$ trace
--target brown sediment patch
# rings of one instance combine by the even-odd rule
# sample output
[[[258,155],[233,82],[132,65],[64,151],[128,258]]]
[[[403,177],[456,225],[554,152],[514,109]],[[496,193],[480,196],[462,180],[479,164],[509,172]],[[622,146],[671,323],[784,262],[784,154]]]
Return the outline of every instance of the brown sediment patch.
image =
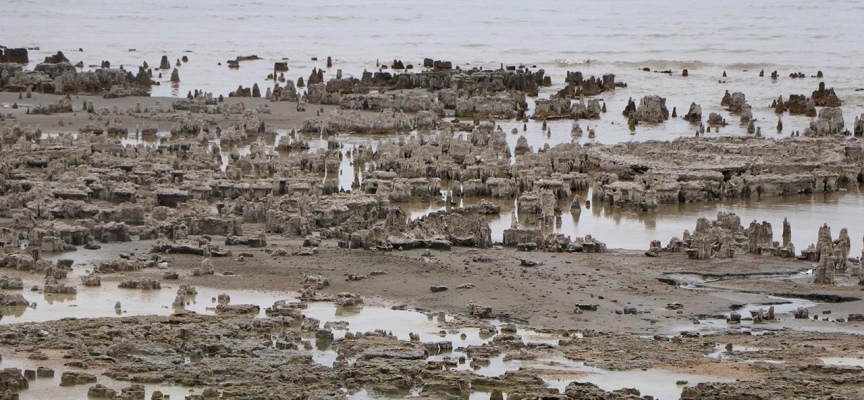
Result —
[[[655,369],[667,370],[673,372],[690,374],[714,376],[726,378],[748,380],[763,378],[767,376],[764,372],[754,370],[750,363],[738,362],[729,362],[725,361],[715,362],[710,361],[677,366],[675,365],[656,365]]]

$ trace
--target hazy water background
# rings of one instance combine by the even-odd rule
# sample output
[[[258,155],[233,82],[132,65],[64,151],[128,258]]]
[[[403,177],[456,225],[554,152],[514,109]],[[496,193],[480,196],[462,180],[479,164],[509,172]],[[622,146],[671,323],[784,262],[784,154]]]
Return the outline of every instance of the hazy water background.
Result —
[[[0,43],[9,46],[40,46],[40,51],[31,51],[32,66],[60,49],[74,62],[83,61],[88,67],[109,59],[113,65],[138,66],[145,60],[153,67],[165,53],[172,63],[186,54],[191,60],[180,67],[181,86],[172,88],[165,73],[162,86],[154,87],[153,96],[184,96],[188,90],[201,89],[219,94],[258,82],[264,92],[274,61],[289,59],[288,79],[307,78],[313,67],[324,68],[327,55],[334,58],[334,67],[325,74],[332,78],[340,67],[346,76],[357,76],[365,69],[376,70],[376,63],[399,59],[419,67],[424,57],[454,61],[463,68],[497,68],[500,64],[537,66],[551,76],[555,85],[540,92],[544,98],[561,88],[566,71],[583,71],[586,75],[614,73],[630,87],[601,95],[609,110],[600,121],[580,122],[597,128],[597,139],[579,138],[580,142],[612,143],[635,140],[667,140],[694,134],[694,127],[679,119],[656,125],[641,126],[631,135],[620,113],[628,99],[658,93],[682,115],[692,101],[702,105],[704,117],[715,111],[731,118],[718,104],[725,90],[745,92],[765,137],[776,137],[776,116],[768,106],[779,95],[809,94],[817,88],[819,79],[788,79],[789,72],[803,72],[809,76],[822,69],[827,87],[834,87],[842,101],[847,128],[864,109],[864,80],[864,46],[860,45],[860,16],[864,14],[864,1],[807,1],[759,2],[741,1],[696,2],[680,0],[646,1],[474,1],[374,1],[286,2],[271,0],[241,2],[224,0],[175,2],[151,0],[124,2],[102,0],[80,1],[5,0],[0,18]],[[613,247],[645,249],[650,239],[666,240],[694,227],[697,216],[714,216],[720,209],[740,213],[744,222],[755,219],[772,221],[778,240],[783,216],[793,224],[793,241],[801,248],[815,240],[817,226],[829,222],[835,234],[844,226],[850,229],[854,252],[860,251],[863,221],[861,192],[855,188],[847,193],[663,207],[652,213],[596,208],[584,211],[577,221],[565,214],[561,231],[578,236],[593,234]],[[539,124],[530,122],[526,136],[533,147],[570,141],[570,121],[550,122],[551,136],[541,131]],[[228,70],[225,60],[254,53],[264,60],[243,63],[239,70]],[[810,118],[784,116],[785,136],[792,130],[804,130]],[[719,135],[746,135],[744,129],[734,122]],[[509,213],[493,223],[497,236],[509,223]],[[759,69],[781,73],[778,81],[758,77]],[[515,121],[500,121],[504,131],[522,126]],[[641,67],[673,71],[672,75],[640,71]],[[438,207],[411,205],[415,213],[427,212]],[[364,138],[350,137],[343,140],[362,144]],[[689,78],[679,76],[682,68],[689,68]],[[508,135],[512,147],[519,135]],[[725,70],[728,76],[722,84],[718,81]]]

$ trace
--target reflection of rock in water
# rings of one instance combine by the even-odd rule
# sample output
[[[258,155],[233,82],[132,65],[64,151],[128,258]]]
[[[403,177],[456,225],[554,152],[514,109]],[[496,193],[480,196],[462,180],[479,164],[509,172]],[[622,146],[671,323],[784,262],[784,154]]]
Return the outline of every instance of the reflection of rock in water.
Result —
[[[23,316],[25,312],[28,308],[28,306],[3,306],[1,311],[3,315],[1,317],[5,317],[8,323],[10,317],[17,318]]]

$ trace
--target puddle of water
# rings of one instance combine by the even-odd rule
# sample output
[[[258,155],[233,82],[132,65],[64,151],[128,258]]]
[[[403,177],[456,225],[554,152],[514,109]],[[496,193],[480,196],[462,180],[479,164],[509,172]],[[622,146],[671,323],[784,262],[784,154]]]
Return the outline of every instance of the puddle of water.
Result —
[[[101,287],[89,287],[77,285],[78,293],[69,295],[49,294],[25,290],[20,291],[28,301],[37,303],[35,307],[5,307],[0,324],[9,324],[27,322],[43,322],[60,318],[89,318],[123,316],[157,315],[166,316],[175,313],[173,305],[180,282],[163,281],[163,288],[159,290],[122,289],[117,287],[117,282],[104,282]],[[467,328],[443,330],[438,324],[453,321],[453,316],[427,314],[412,310],[396,310],[379,307],[342,308],[330,303],[312,302],[301,312],[307,317],[318,319],[322,327],[326,322],[348,322],[347,330],[333,330],[334,338],[343,338],[347,332],[369,332],[384,328],[399,340],[408,341],[412,333],[418,335],[422,343],[451,342],[454,348],[482,345],[491,341],[494,337],[480,334],[479,328]],[[278,300],[297,299],[298,292],[268,292],[256,290],[220,290],[204,287],[196,287],[197,295],[185,296],[187,303],[183,309],[206,315],[215,315],[216,299],[221,293],[227,293],[231,299],[230,304],[254,304],[260,307],[258,318],[266,317],[265,309]],[[554,335],[519,329],[523,343],[538,343],[557,345],[560,338]],[[332,366],[338,354],[329,348],[311,349],[313,360],[325,366]],[[22,276],[25,288],[43,284],[41,280],[32,274]],[[85,275],[85,266],[74,267],[67,280],[73,284],[79,276]],[[491,319],[490,324],[500,327],[504,322]],[[118,313],[114,306],[119,300],[122,312]]]
[[[68,259],[73,260],[73,272],[81,273],[74,278],[77,280],[77,276],[81,276],[85,273],[85,269],[91,270],[102,262],[113,261],[118,259],[121,253],[147,254],[156,240],[139,240],[131,242],[102,244],[100,250],[87,250],[82,247],[75,251],[55,253],[48,253],[41,256],[46,260],[52,262],[62,259]],[[73,277],[70,273],[69,277]]]
[[[101,375],[101,371],[81,370],[66,367],[56,361],[36,361],[23,358],[15,358],[8,354],[3,354],[3,359],[0,363],[1,368],[14,368],[36,370],[39,366],[53,368],[55,373],[53,378],[39,378],[29,381],[29,388],[24,390],[19,393],[22,399],[37,399],[74,400],[86,398],[89,387],[95,385],[96,383],[70,386],[60,386],[61,376],[64,371],[79,371],[97,375],[97,382],[111,389],[118,390],[129,387],[134,383],[126,381],[120,381]],[[152,393],[157,390],[166,395],[170,395],[171,399],[183,399],[191,393],[200,393],[202,389],[195,389],[186,387],[157,384],[143,384],[145,388],[145,398],[149,399]]]
[[[751,347],[747,346],[733,345],[731,350],[727,350],[726,345],[721,344],[715,345],[715,352],[708,354],[707,357],[715,359],[724,360],[729,359],[731,354],[737,352],[753,352],[767,350],[771,350],[773,349],[765,348]]]
[[[764,348],[744,346],[737,345],[733,345],[731,351],[727,350],[726,345],[718,344],[715,348],[715,352],[708,354],[706,357],[722,361],[732,360],[737,361],[742,361],[748,363],[752,363],[761,362],[773,364],[781,364],[786,361],[770,359],[741,359],[747,356],[747,353],[767,351],[775,350],[771,348]],[[745,353],[743,354],[735,354],[737,353]]]
[[[703,382],[733,382],[734,379],[703,375],[680,373],[654,369],[643,371],[639,370],[623,371],[610,371],[599,374],[590,375],[577,379],[577,381],[594,383],[602,389],[608,391],[618,390],[624,388],[637,388],[643,396],[649,395],[658,400],[672,400],[680,398],[683,387],[696,385]],[[678,385],[678,381],[687,381],[686,385]]]
[[[476,374],[489,377],[498,377],[509,371],[513,371],[523,368],[539,370],[538,375],[543,379],[547,386],[563,393],[567,386],[573,381],[594,383],[604,390],[609,391],[625,388],[637,388],[643,396],[650,395],[659,400],[671,400],[679,398],[682,390],[685,386],[693,386],[703,382],[731,382],[735,379],[695,374],[679,373],[656,369],[623,371],[609,371],[594,367],[587,366],[583,363],[560,358],[540,358],[532,360],[512,360],[504,361],[504,355],[489,358],[489,365],[473,370]],[[351,395],[348,399],[363,400],[381,398],[373,396],[364,390]],[[469,399],[489,399],[490,392],[477,391],[470,394]],[[560,374],[556,373],[544,377],[545,371],[548,375],[550,371],[574,374],[574,379],[560,378]],[[455,370],[472,370],[468,361],[464,364],[458,364]],[[465,354],[455,352],[449,355],[455,359]],[[430,357],[430,361],[440,361],[444,357]],[[686,384],[678,384],[679,381],[686,381]]]
[[[439,322],[452,322],[453,316],[444,315],[444,321],[440,321],[437,315],[423,313],[413,310],[395,310],[378,307],[366,307],[354,309],[336,307],[328,303],[310,303],[307,308],[303,310],[303,315],[321,320],[322,325],[327,322],[345,321],[349,323],[347,331],[334,330],[334,338],[338,339],[344,337],[346,332],[367,332],[379,329],[384,329],[391,333],[400,340],[409,341],[411,332],[418,335],[422,343],[439,342],[451,342],[454,348],[482,345],[491,341],[492,337],[481,336],[478,328],[464,328],[456,330],[444,330],[439,327]],[[520,329],[517,335],[522,336],[523,343],[532,343],[556,345],[561,338],[555,335]],[[488,320],[489,325],[499,326],[505,323],[497,320]]]
[[[716,331],[730,329],[738,329],[744,331],[749,331],[755,335],[760,334],[756,331],[761,328],[768,329],[775,329],[781,327],[784,323],[793,318],[791,314],[795,312],[798,308],[810,308],[820,304],[806,299],[786,298],[775,296],[764,296],[764,301],[753,304],[746,304],[741,308],[734,311],[742,315],[742,321],[738,324],[730,324],[724,319],[699,319],[697,324],[688,324],[679,326],[672,330],[677,332],[690,331]],[[757,311],[761,309],[766,312],[772,305],[775,310],[775,316],[781,320],[779,325],[774,322],[768,321],[763,324],[753,324],[750,311]],[[714,292],[718,295],[736,295],[736,292],[727,292]],[[722,312],[727,318],[731,315],[732,311]],[[837,331],[850,332],[857,332],[851,329],[844,330],[841,328]],[[795,329],[810,330],[809,328],[796,327]],[[771,303],[771,305],[766,305],[766,303]]]
[[[864,368],[864,358],[840,357],[824,357],[820,359],[823,364],[831,366],[852,366]]]
[[[118,316],[115,306],[116,302],[121,302],[122,316],[158,315],[165,316],[174,314],[173,302],[176,297],[179,284],[163,280],[162,290],[120,289],[117,282],[105,282],[99,287],[88,287],[81,285],[77,278],[84,271],[78,271],[67,278],[68,284],[77,286],[77,294],[50,294],[25,290],[20,292],[28,301],[37,303],[36,307],[4,307],[3,314],[0,324],[8,324],[26,322],[41,322],[65,318],[93,318]],[[213,315],[217,304],[214,300],[220,293],[229,293],[231,297],[231,304],[256,304],[262,307],[259,316],[264,316],[264,308],[271,306],[277,300],[296,297],[296,292],[265,292],[254,290],[233,290],[229,291],[200,287],[197,295],[186,296],[187,304],[184,309],[201,314]],[[23,275],[25,289],[37,285],[41,288],[43,284],[42,279],[33,279],[32,275]]]
[[[642,395],[651,395],[658,399],[678,399],[683,386],[693,386],[701,382],[729,382],[734,380],[713,376],[690,374],[651,369],[652,370],[610,371],[586,365],[580,361],[573,361],[562,357],[540,358],[529,360],[506,360],[504,355],[489,358],[489,364],[475,369],[470,366],[470,359],[463,364],[456,364],[455,370],[470,370],[479,375],[490,377],[501,376],[507,372],[522,369],[534,369],[548,387],[557,389],[563,393],[569,383],[573,381],[593,383],[608,391],[621,389],[626,387],[639,389]],[[440,361],[447,357],[454,359],[467,355],[460,352],[454,352],[443,356],[430,357],[430,361]],[[574,379],[563,379],[559,376],[563,374],[573,374]],[[687,381],[687,385],[677,385],[678,381]]]
[[[534,359],[518,360],[520,359],[505,360],[505,354],[501,354],[497,356],[489,358],[489,364],[480,366],[476,369],[471,366],[471,359],[465,352],[453,351],[455,352],[439,355],[431,356],[427,361],[442,361],[448,358],[452,360],[457,360],[461,357],[465,357],[467,362],[458,364],[450,369],[459,370],[472,371],[478,375],[489,377],[498,377],[510,371],[515,371],[521,369],[526,369],[539,370],[538,374],[542,378],[544,374],[542,371],[550,371],[579,374],[594,373],[602,373],[606,371],[598,368],[585,365],[584,362],[569,360],[563,357],[543,357]],[[551,378],[548,382],[552,382]]]
[[[624,386],[635,387],[658,398],[671,398],[681,391],[675,381],[686,380],[692,384],[704,381],[717,381],[718,378],[658,371],[607,371],[559,357],[524,360],[506,360],[504,355],[490,357],[489,364],[472,369],[469,357],[459,348],[482,345],[491,341],[492,337],[481,337],[478,328],[465,328],[443,332],[438,323],[453,321],[451,316],[430,315],[410,310],[395,310],[377,307],[366,307],[354,309],[339,308],[330,303],[311,303],[303,311],[304,315],[318,319],[321,323],[343,321],[348,323],[348,330],[334,330],[334,336],[341,339],[347,331],[364,332],[385,328],[401,340],[409,340],[409,333],[419,334],[421,342],[451,342],[456,351],[431,356],[427,361],[440,361],[448,357],[455,359],[466,357],[466,363],[455,365],[456,370],[473,370],[475,374],[492,377],[522,368],[535,369],[550,387],[562,389],[569,383],[561,374],[573,373],[573,379],[595,383],[606,390],[615,390]],[[102,287],[80,287],[76,295],[57,296],[25,291],[24,296],[39,304],[34,308],[24,308],[18,313],[8,313],[0,322],[6,324],[18,322],[43,321],[55,319],[59,316],[80,318],[91,317],[108,317],[116,315],[114,303],[119,300],[126,315],[169,315],[175,311],[170,305],[176,294],[176,286],[167,284],[163,289],[150,291],[119,289],[111,282]],[[288,292],[265,292],[249,290],[222,291],[201,287],[198,294],[190,298],[186,309],[205,314],[214,314],[215,301],[211,300],[223,292],[231,295],[231,304],[257,304],[262,310],[258,317],[264,317],[263,310],[277,300],[296,298],[297,293]],[[60,399],[81,397],[86,391],[85,387],[59,389],[59,369],[55,379],[33,385],[31,392]],[[520,329],[523,342],[556,344],[559,338],[554,335]],[[309,351],[316,363],[332,366],[339,355],[328,347]],[[24,368],[34,368],[39,365],[28,360],[14,361],[7,358],[3,365]],[[111,388],[122,388],[128,384],[101,377],[99,382]],[[162,392],[170,391],[181,396],[188,394],[188,388],[168,388]],[[25,276],[26,287],[40,282],[32,276]],[[365,394],[357,393],[350,398],[362,399]],[[489,321],[494,325],[503,325],[502,321]],[[147,391],[163,388],[152,386]]]

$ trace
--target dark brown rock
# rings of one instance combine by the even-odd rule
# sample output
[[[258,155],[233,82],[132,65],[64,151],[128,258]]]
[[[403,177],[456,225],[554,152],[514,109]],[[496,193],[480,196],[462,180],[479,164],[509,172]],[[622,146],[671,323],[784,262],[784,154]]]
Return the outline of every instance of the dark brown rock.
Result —
[[[29,61],[28,52],[26,48],[0,48],[0,63],[10,63],[27,64]]]

